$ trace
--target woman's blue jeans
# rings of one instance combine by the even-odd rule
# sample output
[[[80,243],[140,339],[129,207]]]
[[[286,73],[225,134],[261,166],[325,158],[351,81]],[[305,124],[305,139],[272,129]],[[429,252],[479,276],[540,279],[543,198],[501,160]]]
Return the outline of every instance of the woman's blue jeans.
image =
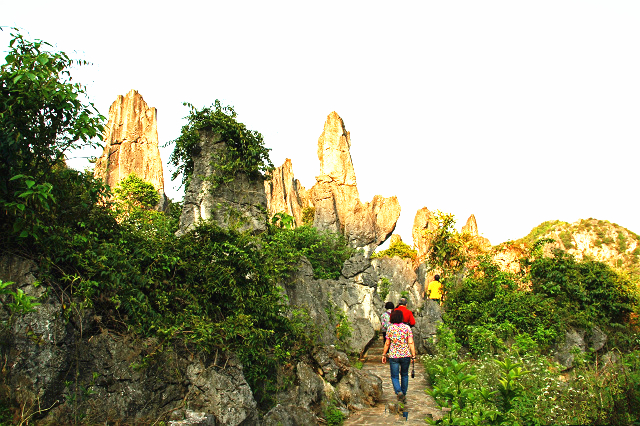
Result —
[[[407,394],[409,378],[409,369],[411,361],[411,357],[405,357],[401,358],[389,358],[389,362],[390,368],[391,378],[395,393],[397,394],[401,392],[406,395]]]

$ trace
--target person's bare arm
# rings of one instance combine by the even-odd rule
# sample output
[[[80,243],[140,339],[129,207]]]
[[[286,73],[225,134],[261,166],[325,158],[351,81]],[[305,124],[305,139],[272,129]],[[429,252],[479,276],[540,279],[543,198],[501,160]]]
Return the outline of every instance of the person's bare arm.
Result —
[[[415,359],[416,355],[416,351],[414,343],[414,340],[412,336],[411,335],[408,339],[408,342],[411,354],[412,359]]]
[[[388,352],[390,345],[390,339],[386,339],[385,344],[383,349],[382,358],[382,363],[386,363],[386,356]]]

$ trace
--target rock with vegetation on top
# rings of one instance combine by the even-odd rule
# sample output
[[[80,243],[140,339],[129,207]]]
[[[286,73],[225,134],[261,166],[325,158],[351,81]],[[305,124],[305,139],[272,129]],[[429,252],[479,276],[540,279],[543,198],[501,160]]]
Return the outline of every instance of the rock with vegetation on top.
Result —
[[[0,281],[15,282],[14,286],[33,296],[42,296],[35,311],[24,314],[10,323],[3,345],[5,362],[12,366],[3,377],[5,386],[0,387],[1,396],[25,408],[24,414],[43,424],[73,424],[81,417],[86,424],[110,422],[121,424],[145,424],[163,420],[181,420],[193,415],[213,424],[237,425],[258,423],[257,404],[244,377],[242,367],[232,354],[219,353],[215,365],[192,354],[175,351],[158,351],[160,343],[153,339],[137,339],[127,334],[109,332],[91,310],[85,308],[79,317],[77,311],[69,308],[69,300],[62,301],[59,294],[46,295],[35,286],[37,273],[32,262],[17,257],[2,257],[0,261]]]
[[[119,95],[109,109],[108,120],[103,137],[105,147],[103,152],[96,162],[93,175],[114,189],[122,180],[133,174],[146,182],[151,183],[160,195],[158,209],[166,210],[168,203],[164,190],[163,165],[159,149],[157,127],[157,110],[153,107],[149,107],[140,94],[135,90],[131,90],[125,96]]]
[[[219,134],[206,129],[199,129],[200,141],[193,153],[194,166],[192,175],[185,194],[179,228],[177,235],[182,235],[195,227],[199,221],[211,221],[223,228],[232,228],[242,231],[265,231],[267,221],[267,202],[264,183],[262,179],[257,180],[251,179],[245,174],[240,172],[236,174],[233,181],[215,186],[210,177],[218,173],[213,162],[213,158],[224,155],[227,146]]]

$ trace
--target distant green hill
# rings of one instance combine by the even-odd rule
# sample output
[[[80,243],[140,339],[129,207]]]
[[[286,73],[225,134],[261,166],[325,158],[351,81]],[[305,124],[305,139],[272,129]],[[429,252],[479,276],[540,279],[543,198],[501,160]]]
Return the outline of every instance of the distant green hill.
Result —
[[[557,243],[547,245],[546,251],[550,252],[554,248],[560,248],[572,254],[578,259],[589,259],[603,262],[627,272],[635,279],[640,279],[640,236],[625,228],[609,221],[590,218],[580,220],[573,223],[569,223],[558,220],[544,222],[536,227],[525,237],[512,243],[530,246],[536,241],[542,238],[553,238]]]

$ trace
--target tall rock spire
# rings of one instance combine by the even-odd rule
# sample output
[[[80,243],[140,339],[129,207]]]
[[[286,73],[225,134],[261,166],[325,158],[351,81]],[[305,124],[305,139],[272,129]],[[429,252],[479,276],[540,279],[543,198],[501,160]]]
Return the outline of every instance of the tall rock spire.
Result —
[[[350,152],[351,143],[350,136],[340,116],[334,111],[327,116],[322,133],[318,140],[317,154],[320,164],[320,172],[313,187],[307,191],[293,175],[291,160],[287,159],[283,165],[275,169],[270,180],[265,182],[265,188],[270,216],[282,212],[292,215],[297,226],[302,225],[302,210],[307,207],[313,207],[315,211],[313,226],[321,230],[327,230],[345,235],[351,246],[363,249],[367,256],[392,234],[400,214],[400,206],[396,196],[386,198],[376,194],[371,202],[362,203],[359,198],[354,168]]]
[[[370,203],[361,203],[356,183],[356,177],[350,153],[351,142],[350,135],[339,115],[334,111],[327,116],[322,133],[318,141],[318,156],[320,163],[320,175],[316,177],[317,184],[308,192],[315,207],[314,226],[319,229],[343,233],[352,247],[364,249],[367,256],[392,234],[400,214],[400,205],[396,197],[385,198],[377,194]]]
[[[148,106],[140,94],[135,90],[131,90],[125,96],[119,95],[110,107],[108,120],[103,137],[105,144],[104,152],[95,164],[94,176],[100,179],[113,188],[121,181],[133,173],[140,178],[153,185],[160,195],[161,199],[159,208],[165,208],[166,198],[164,191],[163,167],[158,144],[157,121],[157,113],[156,108]]]

